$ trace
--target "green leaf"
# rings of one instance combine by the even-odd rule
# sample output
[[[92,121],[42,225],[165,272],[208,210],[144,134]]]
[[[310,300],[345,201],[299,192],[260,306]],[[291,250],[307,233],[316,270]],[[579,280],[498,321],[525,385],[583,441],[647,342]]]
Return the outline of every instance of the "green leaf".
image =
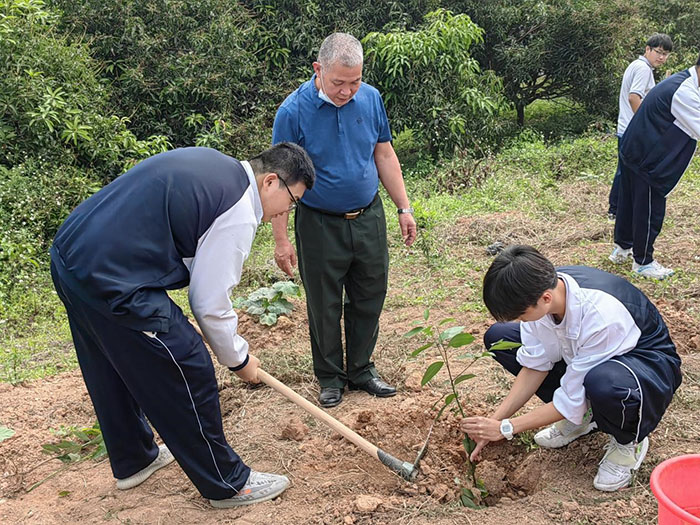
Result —
[[[421,386],[423,386],[429,382],[441,369],[445,363],[442,361],[437,361],[428,366],[421,381]]]
[[[462,382],[470,379],[476,377],[475,374],[465,374],[457,377],[454,381],[454,385],[456,385]]]
[[[438,326],[441,326],[447,323],[456,321],[456,319],[454,318],[448,318],[441,320]]]
[[[460,496],[460,500],[463,506],[473,509],[478,510],[480,507],[465,495]]]
[[[505,350],[519,348],[523,344],[509,341],[501,340],[492,345],[488,350]]]
[[[451,404],[456,398],[456,397],[454,393],[450,394],[445,398],[444,404],[447,405]]]
[[[260,323],[267,326],[273,326],[277,321],[277,314],[273,313],[266,313],[260,316]]]
[[[425,350],[433,346],[434,345],[433,341],[428,343],[416,349],[412,352],[410,353],[411,357],[415,357],[417,356]]]
[[[463,439],[462,443],[464,448],[467,453],[467,457],[469,457],[475,448],[477,443],[467,436]]]
[[[275,291],[280,292],[284,295],[295,296],[300,296],[300,291],[299,286],[292,281],[278,281],[271,286]]]
[[[417,326],[405,334],[404,333],[404,337],[408,338],[413,337],[422,331],[423,331],[424,327],[422,326]]]
[[[250,305],[246,310],[249,314],[254,315],[261,315],[265,314],[266,309],[262,306],[254,305]]]
[[[462,332],[464,333],[459,333],[452,338],[449,343],[450,347],[456,348],[470,344],[476,339],[470,334]]]
[[[0,425],[0,442],[1,442],[12,437],[15,433],[15,431],[6,426]]]
[[[439,335],[439,339],[442,343],[442,341],[450,340],[465,329],[463,326],[454,326],[456,327],[451,327],[444,331]]]
[[[425,321],[427,321],[429,318],[429,308],[425,308],[423,316]]]
[[[278,292],[272,288],[262,287],[251,293],[248,297],[249,301],[257,301],[263,299],[272,300]]]
[[[68,496],[72,492],[68,491],[64,490],[65,491],[61,491],[58,493],[58,497],[61,498]]]
[[[247,302],[246,298],[240,297],[236,297],[232,302],[232,306],[235,308],[241,308],[245,306]]]

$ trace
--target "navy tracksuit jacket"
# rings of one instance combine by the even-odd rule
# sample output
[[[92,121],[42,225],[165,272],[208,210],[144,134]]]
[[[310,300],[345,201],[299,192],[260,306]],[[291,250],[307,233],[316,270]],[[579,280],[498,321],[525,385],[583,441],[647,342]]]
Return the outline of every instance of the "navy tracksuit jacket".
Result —
[[[51,249],[52,273],[58,294],[65,304],[81,369],[99,420],[115,478],[127,478],[147,466],[158,454],[149,421],[203,496],[214,500],[234,496],[247,480],[249,469],[229,446],[223,432],[217,387],[212,361],[200,337],[165,291],[189,286],[190,305],[220,362],[232,368],[246,365],[248,344],[236,333],[237,319],[229,298],[230,289],[239,282],[242,263],[248,254],[263,212],[251,166],[207,148],[186,148],[163,153],[145,160],[80,204],[60,227]]]

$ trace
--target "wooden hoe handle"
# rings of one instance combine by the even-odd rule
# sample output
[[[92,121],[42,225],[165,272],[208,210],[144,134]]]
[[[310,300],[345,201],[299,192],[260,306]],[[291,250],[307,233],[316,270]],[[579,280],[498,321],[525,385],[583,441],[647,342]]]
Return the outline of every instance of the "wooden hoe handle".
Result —
[[[381,461],[385,465],[405,479],[410,481],[414,479],[417,472],[413,464],[401,461],[380,449],[327,413],[313,404],[260,368],[258,368],[257,373],[260,380],[285,397],[290,401],[304,410],[316,419],[324,423],[373,457]]]

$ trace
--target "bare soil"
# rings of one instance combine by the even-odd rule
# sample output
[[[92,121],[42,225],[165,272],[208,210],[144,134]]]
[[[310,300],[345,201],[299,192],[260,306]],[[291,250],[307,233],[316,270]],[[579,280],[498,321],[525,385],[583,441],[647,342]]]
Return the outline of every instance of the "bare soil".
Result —
[[[649,474],[660,461],[683,453],[700,453],[700,330],[697,280],[662,283],[638,282],[655,301],[667,321],[683,360],[684,382],[660,426],[652,433],[650,451],[632,487],[612,494],[597,492],[591,485],[607,439],[600,433],[589,435],[560,450],[537,449],[528,435],[487,446],[477,472],[489,491],[486,510],[470,510],[458,505],[460,485],[466,483],[465,455],[455,415],[449,413],[435,426],[421,471],[414,484],[403,481],[379,463],[268,388],[248,389],[221,367],[217,368],[224,424],[230,444],[254,469],[287,474],[292,486],[277,500],[241,509],[215,510],[201,497],[175,462],[130,491],[117,491],[107,461],[86,461],[66,466],[42,452],[41,444],[57,441],[52,430],[62,426],[90,427],[96,418],[78,370],[18,385],[0,384],[0,421],[16,431],[15,436],[0,444],[0,523],[52,524],[117,522],[135,524],[251,524],[255,523],[324,524],[545,524],[552,523],[639,524],[655,522],[656,504],[649,488]],[[414,344],[401,337],[423,313],[423,307],[406,305],[392,299],[405,292],[403,272],[425,272],[425,281],[418,286],[442,286],[460,290],[468,281],[479,282],[481,272],[432,283],[430,270],[393,263],[392,287],[374,360],[385,379],[398,385],[398,396],[379,400],[361,392],[346,392],[343,403],[328,412],[389,453],[412,463],[426,436],[435,413],[431,408],[444,391],[439,374],[434,386],[419,387],[422,372],[435,356],[428,354],[411,361],[407,357]],[[519,213],[502,213],[462,219],[441,232],[441,244],[451,257],[470,257],[477,267],[486,268],[490,260],[484,248],[495,241],[536,244],[558,264],[587,264],[617,271],[605,259],[610,247],[611,226],[593,214],[607,189],[590,190],[584,185],[572,184],[564,195],[573,211],[536,221]],[[270,329],[242,316],[241,329],[268,371],[312,401],[319,391],[311,373],[304,303],[297,302],[294,313]],[[487,358],[474,364],[475,378],[459,385],[470,413],[487,415],[505,394],[512,379]],[[657,249],[666,256],[663,263],[685,268],[685,273],[697,275],[700,263],[692,254],[700,243],[685,210],[668,206],[674,232],[660,237]],[[458,311],[459,299],[449,299],[433,308],[433,318],[452,316],[479,338],[490,324],[484,313]],[[533,400],[523,410],[537,405]]]

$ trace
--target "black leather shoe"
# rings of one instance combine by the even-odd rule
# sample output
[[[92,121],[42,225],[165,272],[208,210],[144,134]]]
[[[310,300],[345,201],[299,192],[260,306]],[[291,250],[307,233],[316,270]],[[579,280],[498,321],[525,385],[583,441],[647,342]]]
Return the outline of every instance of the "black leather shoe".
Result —
[[[377,397],[390,397],[396,395],[396,389],[385,382],[380,378],[376,377],[369,380],[365,383],[361,385],[356,385],[349,382],[349,390],[362,390]]]
[[[322,408],[328,408],[336,406],[342,402],[343,389],[339,388],[329,387],[322,387],[318,400]]]

